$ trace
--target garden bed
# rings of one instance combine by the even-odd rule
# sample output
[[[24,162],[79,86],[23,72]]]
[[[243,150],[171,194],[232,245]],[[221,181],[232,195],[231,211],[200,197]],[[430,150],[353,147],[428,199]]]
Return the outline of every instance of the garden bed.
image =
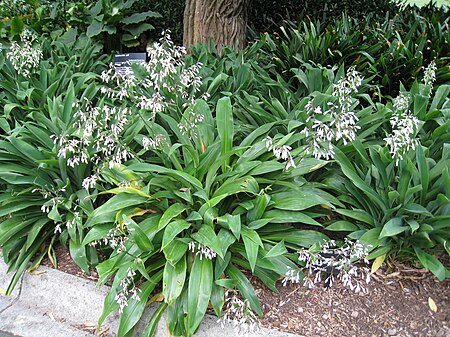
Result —
[[[280,281],[277,285],[279,290],[278,294],[269,290],[255,277],[248,276],[259,297],[265,315],[261,321],[263,327],[314,337],[357,336],[396,336],[400,337],[419,336],[445,337],[450,335],[450,280],[440,282],[428,272],[422,269],[417,269],[396,263],[387,270],[383,267],[372,276],[372,280],[366,287],[367,292],[354,293],[337,282],[329,290],[322,287],[308,289],[299,284],[290,284],[284,287]],[[94,269],[90,275],[85,275],[72,260],[67,250],[60,246],[55,249],[59,270],[94,281],[99,279]],[[429,304],[430,297],[438,307],[436,312],[432,311]],[[53,267],[49,259],[44,259],[43,265]]]

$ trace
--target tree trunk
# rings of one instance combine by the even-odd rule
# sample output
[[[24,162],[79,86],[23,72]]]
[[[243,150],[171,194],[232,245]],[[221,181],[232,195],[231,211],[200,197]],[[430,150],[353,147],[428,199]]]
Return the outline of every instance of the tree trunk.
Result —
[[[186,0],[184,16],[184,33],[183,40],[185,48],[189,48],[197,42],[208,44],[212,38],[214,44],[219,50],[226,46],[230,46],[239,50],[245,47],[245,39],[247,19],[247,10],[250,0]]]

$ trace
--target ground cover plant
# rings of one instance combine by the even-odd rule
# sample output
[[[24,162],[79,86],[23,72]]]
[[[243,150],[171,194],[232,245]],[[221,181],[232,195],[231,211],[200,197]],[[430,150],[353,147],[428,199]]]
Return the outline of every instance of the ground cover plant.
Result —
[[[58,240],[67,245],[75,262],[86,272],[96,266],[101,283],[113,282],[99,324],[116,309],[121,313],[118,336],[131,336],[148,303],[159,304],[143,333],[152,336],[163,312],[167,311],[168,328],[173,335],[193,336],[209,307],[223,324],[233,323],[241,333],[257,330],[262,309],[248,275],[254,275],[275,292],[277,280],[312,285],[323,278],[326,286],[338,280],[355,290],[362,290],[370,274],[354,265],[355,260],[371,259],[373,272],[388,258],[413,261],[434,273],[441,280],[449,277],[449,270],[437,258],[449,252],[449,116],[448,21],[438,12],[428,20],[418,22],[405,15],[363,27],[346,15],[323,26],[321,21],[306,20],[296,27],[288,27],[276,39],[267,34],[239,54],[229,48],[218,52],[211,46],[196,45],[189,53],[172,42],[168,31],[147,47],[148,59],[144,65],[134,64],[124,72],[106,63],[111,59],[101,55],[102,46],[76,30],[57,31],[39,40],[29,29],[2,51],[0,62],[0,242],[3,258],[16,273],[7,292],[11,292],[24,270],[37,266]],[[388,63],[384,46],[387,40],[391,49]]]
[[[417,10],[410,13],[401,12],[392,17],[387,15],[384,20],[376,20],[366,19],[362,20],[350,17],[345,14],[330,21],[326,21],[315,18],[307,19],[298,23],[287,22],[274,34],[266,34],[261,37],[259,48],[261,52],[261,62],[276,66],[277,73],[281,73],[288,82],[296,76],[297,69],[304,69],[304,64],[310,63],[329,67],[341,64],[352,65],[367,78],[372,78],[372,83],[379,88],[370,94],[382,100],[384,96],[395,96],[399,91],[400,83],[409,87],[419,75],[421,69],[434,61],[437,67],[436,75],[438,85],[449,81],[449,46],[448,13],[443,7],[440,11],[435,10],[421,13]]]

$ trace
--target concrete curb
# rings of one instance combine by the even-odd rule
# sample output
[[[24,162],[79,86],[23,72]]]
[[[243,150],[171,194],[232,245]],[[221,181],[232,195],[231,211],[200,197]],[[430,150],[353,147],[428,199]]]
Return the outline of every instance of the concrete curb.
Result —
[[[11,337],[15,335],[25,337],[51,337],[55,336],[74,337],[93,337],[91,333],[82,330],[82,326],[95,324],[102,312],[103,301],[109,289],[106,285],[98,287],[94,282],[87,280],[46,267],[40,267],[37,272],[33,274],[25,273],[10,297],[0,295],[0,337]],[[217,318],[207,315],[195,337],[229,337],[236,336],[231,326],[223,330],[217,322]],[[108,329],[107,336],[115,337],[119,321],[118,313],[113,313],[105,321],[104,328]],[[303,337],[298,335],[267,329],[263,329],[253,337]],[[12,276],[11,274],[7,274],[7,266],[0,260],[0,288],[6,289]],[[155,337],[169,337],[164,315],[156,332]],[[137,326],[135,336],[139,336],[143,326]],[[149,316],[154,309],[150,307],[145,314]]]

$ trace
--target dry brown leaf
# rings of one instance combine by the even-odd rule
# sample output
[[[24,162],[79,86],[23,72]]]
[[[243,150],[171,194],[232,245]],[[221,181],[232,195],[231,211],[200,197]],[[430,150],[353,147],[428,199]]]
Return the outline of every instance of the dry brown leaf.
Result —
[[[437,312],[438,309],[436,304],[434,300],[430,297],[428,297],[428,304],[430,308],[433,312]]]

